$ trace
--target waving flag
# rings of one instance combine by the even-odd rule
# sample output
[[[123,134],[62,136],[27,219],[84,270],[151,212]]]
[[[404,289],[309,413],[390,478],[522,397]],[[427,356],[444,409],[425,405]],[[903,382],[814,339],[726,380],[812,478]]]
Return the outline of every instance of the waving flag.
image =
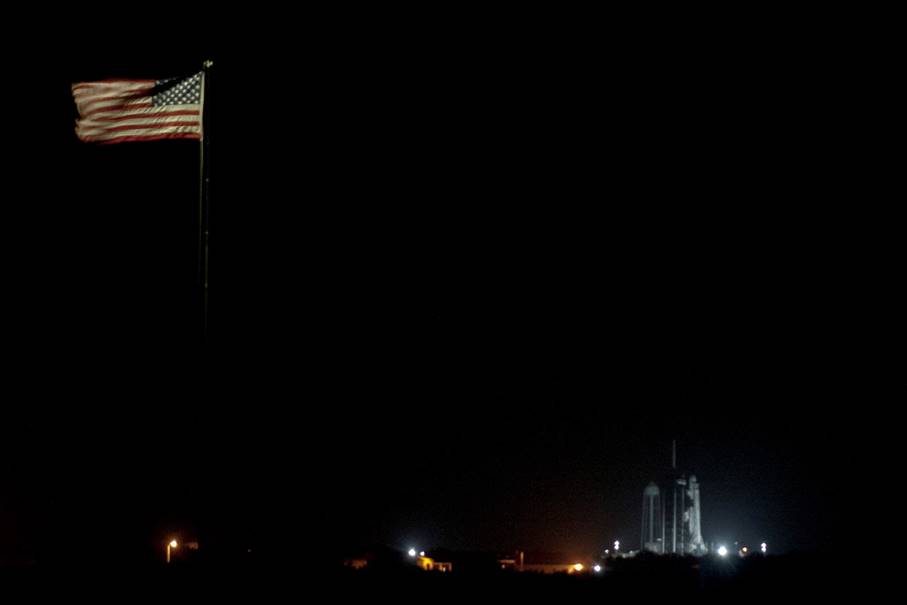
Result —
[[[166,80],[132,80],[116,79],[72,84],[72,92],[80,115],[76,125],[76,134],[81,141],[107,144],[165,139],[202,139],[202,104],[203,72],[186,78],[174,78]]]

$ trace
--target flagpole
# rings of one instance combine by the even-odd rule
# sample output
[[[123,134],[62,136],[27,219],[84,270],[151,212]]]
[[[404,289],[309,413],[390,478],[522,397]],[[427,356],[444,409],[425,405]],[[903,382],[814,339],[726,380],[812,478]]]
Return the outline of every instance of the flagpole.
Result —
[[[208,122],[205,104],[206,95],[210,77],[210,69],[213,65],[212,61],[204,60],[201,81],[200,99],[202,127],[200,140],[199,199],[198,270],[201,293],[202,335],[202,343],[207,345],[208,337],[208,278],[209,256],[209,187],[210,177],[206,169],[206,157],[208,150],[210,138],[207,131]]]

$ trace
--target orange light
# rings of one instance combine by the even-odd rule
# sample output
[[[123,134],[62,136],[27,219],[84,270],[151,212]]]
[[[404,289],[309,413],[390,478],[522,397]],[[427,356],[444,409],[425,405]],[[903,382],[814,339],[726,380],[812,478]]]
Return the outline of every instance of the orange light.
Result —
[[[170,547],[175,549],[176,548],[178,547],[178,544],[176,540],[171,540],[169,544]]]
[[[580,572],[584,569],[584,566],[580,563],[578,563],[574,565],[573,568],[575,571]]]

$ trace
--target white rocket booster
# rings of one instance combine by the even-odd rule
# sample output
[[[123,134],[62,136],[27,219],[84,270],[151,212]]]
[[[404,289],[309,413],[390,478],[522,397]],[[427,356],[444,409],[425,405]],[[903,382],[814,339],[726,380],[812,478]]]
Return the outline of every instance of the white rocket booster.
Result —
[[[705,554],[707,550],[701,534],[700,501],[700,496],[699,485],[695,475],[691,475],[688,482],[688,490],[687,494],[690,501],[690,506],[688,510],[689,515],[685,515],[685,520],[688,524],[688,530],[689,540],[688,551],[692,554]]]

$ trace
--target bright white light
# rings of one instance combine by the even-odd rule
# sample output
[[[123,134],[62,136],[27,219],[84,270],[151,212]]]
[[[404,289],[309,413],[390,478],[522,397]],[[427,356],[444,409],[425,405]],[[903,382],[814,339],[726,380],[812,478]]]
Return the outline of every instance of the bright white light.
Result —
[[[170,547],[175,549],[176,548],[178,547],[178,544],[176,540],[171,540],[169,544]]]
[[[596,573],[601,572],[601,566],[596,564],[593,568],[593,569]]]
[[[767,544],[764,542],[760,544],[761,551],[764,555],[767,551]]]
[[[420,551],[419,555],[423,557],[425,556],[425,551]]]
[[[582,571],[584,567],[581,563],[578,563],[573,566],[573,569],[578,572]]]
[[[414,548],[410,548],[412,549],[409,549],[408,554],[410,557],[414,557],[416,556],[416,552]]]
[[[619,551],[620,543],[619,539],[614,542],[614,549],[616,552]]]
[[[727,548],[724,546],[720,546],[717,552],[718,552],[719,556],[724,557],[727,555]]]

